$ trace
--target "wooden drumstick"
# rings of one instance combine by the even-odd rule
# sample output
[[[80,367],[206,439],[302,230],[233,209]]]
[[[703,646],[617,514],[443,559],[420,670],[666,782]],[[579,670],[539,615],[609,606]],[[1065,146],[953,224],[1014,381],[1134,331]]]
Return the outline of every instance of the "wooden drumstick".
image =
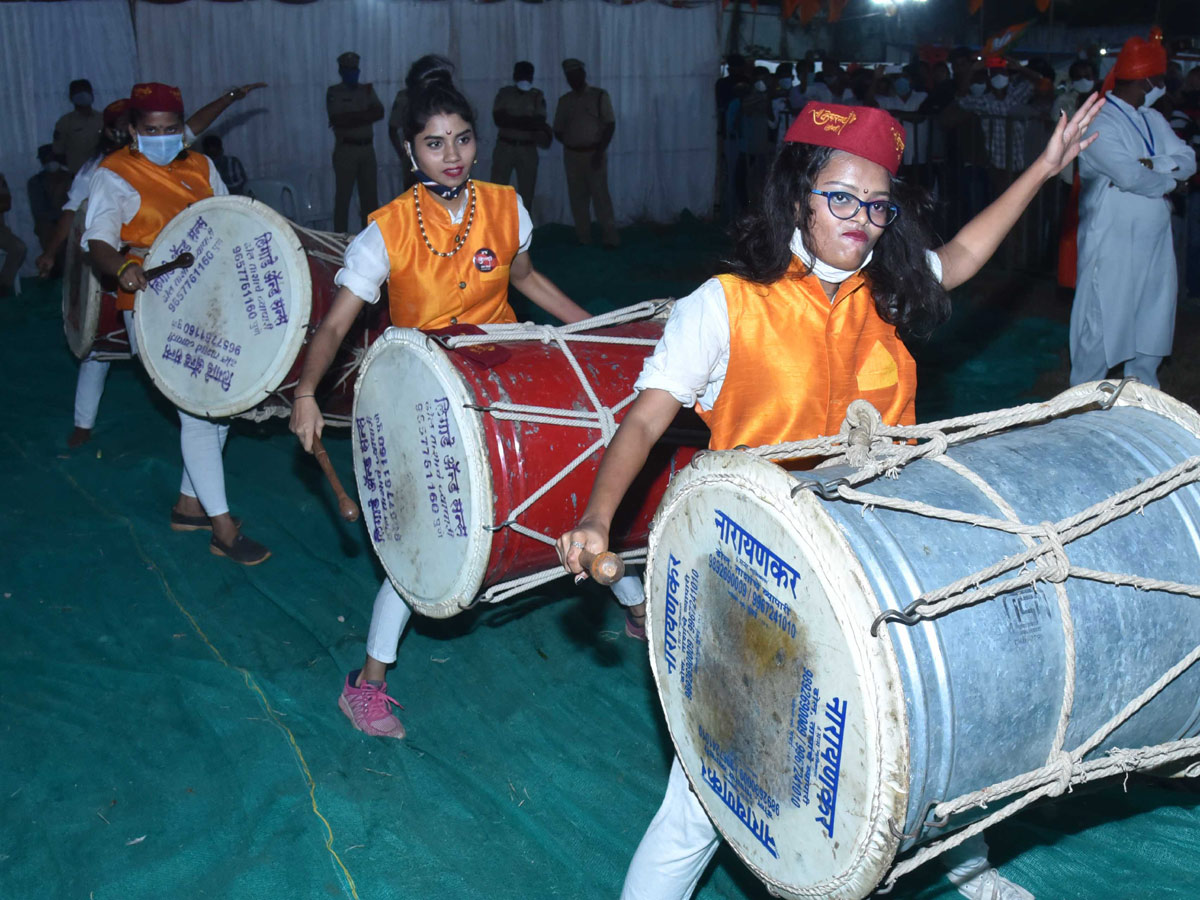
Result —
[[[582,549],[579,556],[579,562],[593,580],[602,585],[611,585],[622,578],[625,573],[624,561],[612,551],[604,551],[598,554]]]
[[[189,252],[184,252],[171,261],[144,271],[147,281],[151,281],[174,270],[190,267],[194,262],[194,256]]]
[[[319,438],[314,434],[312,440],[312,452],[330,484],[337,498],[340,516],[349,522],[357,521],[360,515],[360,510],[357,504],[346,493],[323,445]]]

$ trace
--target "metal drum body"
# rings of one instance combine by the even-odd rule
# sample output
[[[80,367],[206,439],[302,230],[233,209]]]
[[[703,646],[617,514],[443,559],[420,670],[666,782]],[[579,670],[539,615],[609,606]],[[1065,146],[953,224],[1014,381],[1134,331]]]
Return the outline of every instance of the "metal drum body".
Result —
[[[80,242],[84,230],[86,200],[76,212],[74,224],[66,245],[62,289],[62,305],[64,332],[70,349],[77,358],[84,359],[94,350],[98,360],[129,359],[131,352],[123,315],[116,307],[116,280],[107,277],[102,281],[97,276]]]
[[[652,663],[672,738],[697,795],[722,833],[760,878],[785,897],[863,898],[878,884],[898,852],[914,844],[891,831],[917,832],[930,802],[953,798],[1042,767],[1052,750],[1066,670],[1062,623],[1053,585],[1018,590],[910,627],[893,623],[870,635],[874,617],[1025,549],[1017,536],[902,512],[819,498],[782,468],[751,455],[734,451],[701,455],[671,484],[651,533],[647,577]],[[978,474],[1028,523],[1060,520],[1200,453],[1200,419],[1189,407],[1133,383],[1112,410],[1085,412],[956,445],[947,454]],[[1065,582],[1075,628],[1076,700],[1063,749],[1071,751],[1197,645],[1200,607],[1190,598],[1072,578]],[[1067,546],[1072,565],[1200,584],[1200,493],[1190,485]],[[1114,732],[1087,760],[1111,748],[1160,744],[1200,734],[1200,673],[1194,666]],[[868,485],[871,492],[1000,518],[1004,515],[972,482],[933,460],[920,460]]]
[[[152,380],[175,405],[195,415],[215,417],[242,415],[257,419],[290,413],[290,394],[303,364],[304,345],[330,308],[337,290],[333,282],[348,238],[304,229],[248,196],[211,197],[191,205],[164,226],[143,263],[148,268],[166,263],[185,251],[194,254],[194,265],[157,278],[136,299],[134,322],[141,357]],[[352,373],[370,341],[386,326],[387,304],[382,302],[368,307],[350,334],[316,394],[330,422],[344,425],[352,408]]]
[[[492,528],[597,439],[595,429],[502,420],[469,407],[501,402],[560,408],[591,409],[590,402],[566,358],[555,346],[532,340],[503,344],[502,362],[481,364],[479,349],[449,350],[431,336],[417,330],[390,328],[372,347],[363,364],[355,395],[353,453],[361,503],[374,547],[397,591],[420,613],[439,618],[454,616],[471,603],[485,587],[559,565],[554,547],[507,528]],[[671,475],[693,456],[694,447],[660,447],[614,523],[612,546],[616,551],[644,547],[651,519]],[[571,347],[602,404],[611,407],[628,395],[652,346],[580,343]],[[597,452],[536,502],[519,519],[525,527],[555,538],[574,525],[584,507],[600,459]],[[596,334],[657,340],[662,335],[663,320],[647,320],[596,330]]]

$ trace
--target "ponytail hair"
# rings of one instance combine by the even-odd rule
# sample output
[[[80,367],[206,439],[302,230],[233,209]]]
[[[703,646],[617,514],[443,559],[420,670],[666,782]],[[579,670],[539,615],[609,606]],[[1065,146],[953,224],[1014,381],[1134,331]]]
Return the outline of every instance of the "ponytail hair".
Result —
[[[410,142],[424,130],[430,118],[439,114],[452,115],[457,114],[474,128],[476,120],[475,113],[470,103],[453,82],[454,68],[453,63],[443,56],[430,54],[419,58],[411,67],[406,77],[407,103],[403,126],[404,138]]]

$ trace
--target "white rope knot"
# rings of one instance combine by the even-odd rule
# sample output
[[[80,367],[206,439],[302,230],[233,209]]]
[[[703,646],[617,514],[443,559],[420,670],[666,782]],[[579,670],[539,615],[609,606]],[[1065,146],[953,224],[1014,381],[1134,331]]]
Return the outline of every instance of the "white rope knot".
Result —
[[[1048,795],[1055,798],[1070,790],[1074,773],[1075,763],[1070,753],[1058,749],[1052,753],[1046,767],[1049,771],[1048,774],[1053,776],[1054,780],[1047,785]]]
[[[1066,581],[1070,573],[1070,562],[1061,537],[1051,522],[1045,521],[1040,524],[1041,536],[1043,540],[1043,547],[1048,545],[1050,552],[1039,556],[1035,566],[1041,573],[1041,579],[1053,583],[1060,583]]]
[[[876,433],[882,422],[881,416],[877,409],[867,401],[859,399],[854,401],[849,405],[841,431],[846,434],[846,444],[851,447],[870,448],[874,442]]]

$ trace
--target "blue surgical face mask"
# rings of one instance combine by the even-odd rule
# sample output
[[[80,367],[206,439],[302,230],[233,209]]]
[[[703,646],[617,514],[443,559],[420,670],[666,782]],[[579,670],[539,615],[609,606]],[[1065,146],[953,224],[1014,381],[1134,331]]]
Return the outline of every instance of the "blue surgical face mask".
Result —
[[[532,82],[527,80],[519,80],[515,82],[515,86],[524,93],[532,89]]]
[[[156,135],[137,135],[137,150],[151,162],[159,166],[165,166],[172,162],[183,149],[183,134]]]
[[[779,85],[780,89],[784,90],[788,90],[792,87],[793,83],[793,79],[785,76],[779,79]]]
[[[991,77],[990,82],[991,86],[996,90],[1004,90],[1009,84],[1009,79],[1007,75],[998,74]]]
[[[93,93],[86,91],[81,91],[71,95],[71,100],[72,104],[79,106],[90,106],[93,102]]]
[[[902,96],[907,96],[911,91],[911,82],[906,78],[896,78],[893,84],[896,94]]]
[[[361,71],[357,68],[341,68],[339,71],[343,81],[346,85],[354,86],[358,84]]]
[[[969,85],[969,90],[972,95],[977,97],[982,95],[987,89],[987,85],[980,82],[974,82]]]

